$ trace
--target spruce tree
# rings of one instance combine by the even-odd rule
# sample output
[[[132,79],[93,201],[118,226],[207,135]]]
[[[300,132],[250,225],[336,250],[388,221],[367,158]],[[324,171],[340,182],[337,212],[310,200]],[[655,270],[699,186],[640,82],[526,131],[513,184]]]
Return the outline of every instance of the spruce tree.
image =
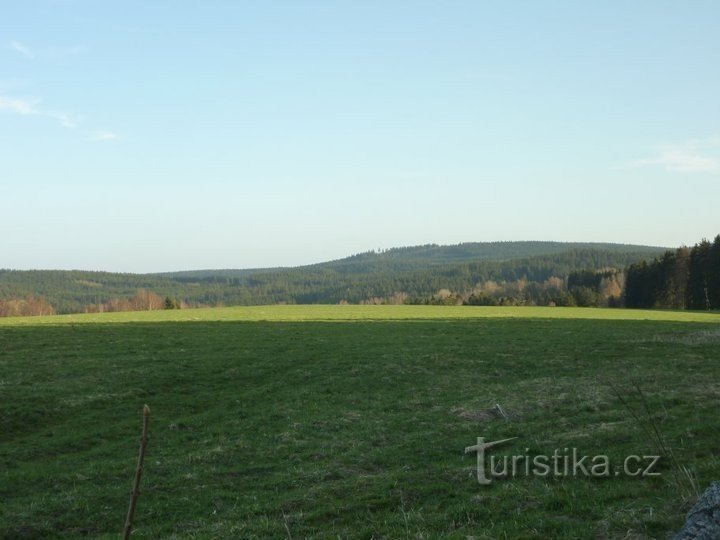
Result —
[[[715,238],[710,250],[708,267],[708,293],[710,309],[720,309],[720,234],[715,237]]]

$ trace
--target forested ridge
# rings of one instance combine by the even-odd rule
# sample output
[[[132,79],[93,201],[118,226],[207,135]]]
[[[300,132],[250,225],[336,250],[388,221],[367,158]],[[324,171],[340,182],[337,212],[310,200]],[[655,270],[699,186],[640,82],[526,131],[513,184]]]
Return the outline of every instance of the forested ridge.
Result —
[[[433,303],[583,305],[612,304],[619,301],[623,269],[633,263],[662,254],[664,248],[613,244],[540,242],[463,243],[455,246],[427,245],[366,252],[335,261],[291,268],[208,270],[154,274],[51,270],[0,270],[0,315],[18,315],[210,306],[291,303]]]

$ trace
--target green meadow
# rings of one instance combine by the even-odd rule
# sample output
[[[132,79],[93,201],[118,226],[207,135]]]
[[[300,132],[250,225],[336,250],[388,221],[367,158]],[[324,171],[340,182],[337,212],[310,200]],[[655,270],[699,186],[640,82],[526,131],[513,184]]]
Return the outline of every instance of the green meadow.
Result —
[[[120,537],[137,457],[142,405],[151,407],[150,436],[133,538],[664,538],[680,527],[696,493],[720,478],[718,402],[720,398],[720,313],[594,309],[411,306],[267,306],[0,319],[0,538]],[[539,456],[574,448],[582,455],[606,455],[613,464],[622,464],[627,456],[663,455],[650,477],[611,474],[601,477],[521,474],[482,485],[477,482],[476,455],[463,453],[481,437],[488,441],[518,437],[490,454]]]

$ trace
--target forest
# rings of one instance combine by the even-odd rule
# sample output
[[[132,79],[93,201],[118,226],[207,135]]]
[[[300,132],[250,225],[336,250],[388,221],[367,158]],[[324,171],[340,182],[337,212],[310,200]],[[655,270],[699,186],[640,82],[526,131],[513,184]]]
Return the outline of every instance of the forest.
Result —
[[[625,296],[625,306],[635,308],[654,308],[704,310],[720,310],[720,234],[711,242],[705,239],[691,248],[683,246],[673,251],[669,250],[663,255],[649,262],[643,261],[630,265],[627,270]]]
[[[278,304],[387,304],[592,306],[642,308],[708,310],[720,309],[720,238],[720,234],[711,242],[705,239],[693,246],[674,249],[610,244],[539,242],[468,243],[451,246],[426,245],[365,252],[334,261],[292,268],[205,270],[151,274],[48,270],[0,270],[0,316],[48,315],[70,313],[173,309],[220,306]]]
[[[495,242],[491,243],[468,243],[451,246],[427,245],[365,252],[334,261],[293,268],[226,270],[206,270],[157,274],[135,274],[85,271],[37,270],[28,271],[0,270],[0,316],[38,315],[89,312],[165,309],[229,305],[294,304],[400,304],[539,305],[577,306],[620,305],[625,279],[625,267],[664,253],[665,248],[611,244],[538,242]]]

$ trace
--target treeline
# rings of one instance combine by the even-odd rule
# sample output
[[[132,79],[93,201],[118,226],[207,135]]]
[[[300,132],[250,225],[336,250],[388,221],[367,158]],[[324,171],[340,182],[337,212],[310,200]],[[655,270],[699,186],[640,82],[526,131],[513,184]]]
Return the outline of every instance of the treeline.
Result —
[[[403,303],[435,305],[534,306],[595,307],[618,307],[622,305],[622,288],[625,274],[619,269],[603,269],[605,270],[572,272],[567,278],[552,276],[542,282],[523,279],[508,282],[504,281],[499,282],[491,280],[477,284],[471,291],[455,292],[443,288],[428,298],[409,298]]]
[[[41,297],[50,303],[58,314],[83,313],[89,305],[99,305],[109,303],[116,303],[123,299],[130,299],[142,290],[153,291],[157,294],[174,298],[183,296],[172,280],[156,276],[137,274],[83,271],[60,271],[38,270],[23,271],[11,270],[0,270],[0,299],[13,299],[24,298],[30,295]]]
[[[401,303],[457,303],[503,305],[617,305],[624,278],[622,270],[631,264],[663,253],[663,249],[640,246],[576,244],[520,242],[489,244],[464,244],[456,246],[423,246],[366,253],[335,261],[301,267],[252,270],[215,270],[161,274],[130,274],[78,271],[24,271],[0,270],[0,299],[24,299],[30,296],[43,298],[58,313],[72,313],[156,309],[168,307],[188,307],[274,304]]]
[[[187,303],[168,296],[164,298],[153,292],[140,288],[132,298],[113,298],[105,302],[86,305],[83,311],[87,313],[117,312],[128,311],[150,311],[166,309],[180,309],[190,307]]]
[[[628,268],[625,295],[626,307],[707,310],[720,309],[720,234],[711,242],[705,239],[691,248],[683,247],[666,253],[650,262],[643,261],[632,265]]]
[[[357,257],[354,264],[350,264],[348,259],[300,268],[261,271],[234,276],[228,271],[221,275],[212,274],[199,277],[185,273],[177,275],[176,280],[193,286],[198,290],[212,285],[226,305],[292,303],[302,304],[329,303],[397,303],[400,297],[411,303],[423,303],[444,289],[452,290],[455,296],[465,299],[481,284],[493,282],[507,289],[507,293],[498,293],[498,297],[514,297],[514,301],[544,305],[553,300],[564,306],[567,302],[559,295],[549,298],[542,294],[528,296],[532,290],[543,288],[542,284],[551,278],[567,280],[571,273],[583,270],[621,269],[648,256],[660,254],[663,250],[604,250],[585,248],[567,249],[561,253],[499,261],[485,261],[423,265],[405,260],[398,262],[395,256],[386,259],[385,253]],[[532,285],[523,290],[523,295],[517,296],[510,285],[519,281]]]
[[[82,311],[86,313],[94,313],[128,311],[148,311],[166,309],[180,309],[190,307],[187,303],[170,297],[163,298],[152,291],[140,289],[131,298],[112,298],[105,302],[86,305]],[[30,295],[21,299],[0,299],[0,317],[16,317],[56,315],[56,310],[46,299],[38,296]]]
[[[40,316],[47,315],[54,315],[56,312],[52,305],[44,298],[33,295],[29,295],[21,299],[0,299],[0,317]]]

